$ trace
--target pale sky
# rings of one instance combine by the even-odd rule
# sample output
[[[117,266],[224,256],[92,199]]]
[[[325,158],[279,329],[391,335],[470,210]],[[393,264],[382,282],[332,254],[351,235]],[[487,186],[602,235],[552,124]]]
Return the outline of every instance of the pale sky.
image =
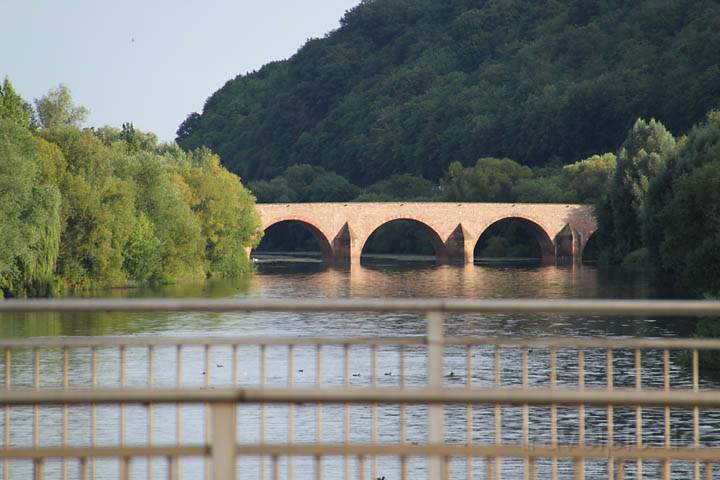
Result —
[[[255,70],[270,61],[290,57],[309,38],[320,37],[339,26],[339,20],[346,10],[358,4],[360,0],[144,0],[0,0],[0,79],[7,76],[25,100],[31,101],[61,83],[70,87],[76,104],[87,106],[91,111],[87,126],[120,125],[128,120],[138,128],[154,132],[163,140],[173,140],[178,126],[191,111],[201,111],[207,97],[236,75]]]

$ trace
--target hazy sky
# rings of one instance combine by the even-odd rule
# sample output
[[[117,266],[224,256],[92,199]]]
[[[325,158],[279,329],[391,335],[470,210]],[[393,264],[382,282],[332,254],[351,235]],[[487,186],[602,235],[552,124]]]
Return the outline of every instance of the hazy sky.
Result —
[[[235,75],[257,69],[269,61],[290,57],[308,38],[318,37],[335,28],[346,10],[357,4],[360,0],[119,0],[0,0],[0,10],[3,18],[0,30],[0,78],[8,76],[20,94],[30,102],[61,82],[70,87],[76,102],[89,108],[91,113],[87,124],[94,126],[111,125],[119,127],[123,122],[130,121],[138,128],[155,132],[164,140],[172,140],[179,124],[191,111],[200,111],[207,97]]]

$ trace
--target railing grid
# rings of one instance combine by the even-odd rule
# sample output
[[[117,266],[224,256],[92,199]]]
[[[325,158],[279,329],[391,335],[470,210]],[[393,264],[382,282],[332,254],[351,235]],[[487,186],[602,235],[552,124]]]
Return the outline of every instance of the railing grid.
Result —
[[[2,478],[32,475],[36,478],[208,478],[393,478],[466,479],[537,478],[675,478],[712,479],[718,475],[715,460],[720,457],[720,438],[712,431],[720,425],[720,389],[700,376],[700,351],[720,350],[720,340],[687,338],[481,338],[445,336],[443,326],[447,312],[600,312],[606,315],[720,315],[718,302],[681,302],[661,311],[651,303],[517,303],[515,309],[501,302],[452,303],[427,301],[418,305],[388,301],[277,304],[212,302],[159,302],[164,309],[210,310],[389,311],[406,308],[426,314],[427,332],[423,336],[351,338],[245,337],[92,337],[21,339],[0,339],[3,421]],[[155,309],[152,303],[78,302],[7,302],[0,310],[27,311],[69,309],[131,311]]]

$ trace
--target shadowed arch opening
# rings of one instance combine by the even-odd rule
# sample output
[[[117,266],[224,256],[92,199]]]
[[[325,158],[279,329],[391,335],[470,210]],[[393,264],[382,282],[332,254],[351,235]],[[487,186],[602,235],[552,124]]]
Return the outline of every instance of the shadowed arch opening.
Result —
[[[325,235],[315,226],[302,220],[290,219],[280,221],[272,224],[266,228],[261,243],[252,251],[251,255],[276,255],[305,256],[321,258],[326,261],[331,261],[333,257],[333,251],[331,245]]]
[[[426,224],[420,221],[412,219],[395,219],[382,224],[374,230],[363,245],[361,257],[365,260],[370,260],[374,258],[391,256],[401,260],[427,260],[433,257],[437,263],[445,263],[448,258],[448,252],[444,243],[436,231]]]
[[[519,261],[537,263],[546,263],[554,260],[555,254],[552,240],[541,226],[530,220],[520,217],[508,217],[494,222],[481,234],[474,248],[474,259],[481,263],[485,261]]]
[[[598,263],[600,252],[600,245],[599,236],[595,231],[589,238],[584,247],[582,253],[582,263],[594,265]]]

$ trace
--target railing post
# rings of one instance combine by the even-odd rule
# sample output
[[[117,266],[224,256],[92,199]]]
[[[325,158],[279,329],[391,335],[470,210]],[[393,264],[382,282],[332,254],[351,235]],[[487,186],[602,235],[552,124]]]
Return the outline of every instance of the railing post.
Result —
[[[444,318],[440,312],[433,311],[427,314],[428,370],[428,387],[432,389],[442,389],[443,380],[444,332]],[[429,405],[428,416],[428,440],[430,444],[439,444],[444,443],[444,405]],[[439,456],[429,456],[428,461],[429,480],[441,480],[443,476],[443,463]]]
[[[235,471],[236,449],[236,433],[235,404],[230,402],[224,402],[211,404],[211,414],[212,418],[211,433],[212,464],[213,480],[235,480],[236,476]]]

